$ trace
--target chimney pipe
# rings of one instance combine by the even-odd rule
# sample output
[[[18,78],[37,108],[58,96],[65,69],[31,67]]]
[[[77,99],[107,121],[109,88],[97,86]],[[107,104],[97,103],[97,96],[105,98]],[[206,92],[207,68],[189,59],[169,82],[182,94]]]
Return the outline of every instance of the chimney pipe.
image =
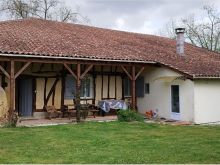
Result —
[[[177,37],[176,50],[178,55],[179,54],[180,56],[184,56],[184,45],[185,37],[184,39],[185,28],[176,28],[175,30]]]

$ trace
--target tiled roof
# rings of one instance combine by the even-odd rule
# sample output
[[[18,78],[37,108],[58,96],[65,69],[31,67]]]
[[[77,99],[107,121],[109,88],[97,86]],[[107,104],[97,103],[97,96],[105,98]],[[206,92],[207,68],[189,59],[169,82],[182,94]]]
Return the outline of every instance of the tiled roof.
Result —
[[[53,58],[56,57],[63,57],[89,59],[129,61],[155,62],[167,66],[194,77],[220,77],[220,54],[185,43],[185,53],[184,57],[180,57],[176,52],[176,41],[171,39],[150,35],[118,31],[80,25],[56,22],[30,18],[30,19],[0,22],[0,54],[21,55],[32,55],[37,57],[42,56]]]

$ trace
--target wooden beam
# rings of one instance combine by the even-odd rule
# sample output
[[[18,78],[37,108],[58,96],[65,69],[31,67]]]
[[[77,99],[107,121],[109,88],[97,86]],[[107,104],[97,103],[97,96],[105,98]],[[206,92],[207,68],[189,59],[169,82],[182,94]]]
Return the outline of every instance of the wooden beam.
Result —
[[[36,108],[36,78],[33,78],[32,76],[33,89],[32,87],[33,100],[32,109],[33,107],[32,116],[34,111],[35,113]]]
[[[56,79],[53,84],[47,96],[46,95],[46,100],[44,104],[44,107],[47,106],[49,100],[52,94],[56,88],[56,86],[59,80],[59,78],[56,78]]]
[[[115,99],[117,99],[117,74],[116,76],[117,69],[117,65],[115,68]]]
[[[6,77],[10,79],[10,76],[6,70],[0,65],[0,69]]]
[[[39,68],[39,72],[42,71],[43,67],[44,67],[45,63],[41,63]]]
[[[94,65],[89,65],[84,72],[80,77],[81,79],[84,78],[85,75],[91,70]]]
[[[135,81],[143,71],[145,68],[146,67],[142,67],[135,77]]]
[[[136,75],[135,70],[135,66],[132,66],[132,80],[131,78],[132,82],[132,88],[131,86],[132,92],[132,109],[135,110],[136,110],[136,93],[135,89],[136,89],[135,79]]]
[[[124,91],[124,78],[125,77],[121,76],[122,84],[122,100],[125,100]]]
[[[101,70],[102,74],[101,76],[102,80],[101,93],[101,101],[103,98],[103,92],[104,86],[103,88],[104,84],[103,86],[104,82],[103,70],[103,66],[101,66]]]
[[[46,75],[42,75],[41,77],[41,75],[27,74],[23,74],[23,76],[27,76],[37,78],[55,78],[60,77],[61,79],[61,76],[54,76],[56,75],[52,76],[47,75],[49,76]]]
[[[5,88],[7,87],[6,83],[7,85],[6,80],[6,75],[4,73],[2,76],[2,86],[4,90],[5,90]],[[6,71],[7,68],[7,62],[4,62],[3,67]],[[7,71],[7,73],[8,73],[8,72]]]
[[[95,105],[96,95],[96,75],[94,74],[95,72],[95,65],[93,68],[93,98],[94,96],[92,103],[94,105]]]
[[[106,100],[115,99],[115,97],[106,97],[108,98],[103,98],[103,100]]]
[[[80,80],[81,74],[81,66],[78,62],[77,67],[77,72],[76,81],[77,79],[76,86],[76,101],[75,99],[76,107],[76,121],[79,122],[80,122],[81,111],[80,100],[80,95],[81,91],[80,93],[81,87],[81,78]]]
[[[31,72],[34,72],[34,63],[31,63]]]
[[[48,79],[49,78],[45,77],[44,90],[44,106],[46,105],[46,98],[47,84]],[[45,107],[42,108],[46,109],[45,108]]]
[[[129,62],[111,61],[99,61],[81,60],[69,59],[71,60],[63,59],[56,59],[38,58],[30,58],[24,57],[26,58],[20,57],[0,57],[0,60],[4,61],[8,61],[13,60],[19,62],[27,62],[40,63],[44,64],[43,63],[49,64],[47,63],[62,64],[64,63],[69,64],[75,64],[79,63],[85,65],[90,65],[105,66],[129,66],[131,67],[132,65],[139,66],[143,66],[156,65],[156,63],[137,63]]]
[[[64,101],[65,87],[65,77],[64,72],[62,72],[62,76],[61,79],[62,77],[61,82],[62,83],[61,86],[62,86],[61,89],[61,105],[60,110],[61,108],[61,111],[64,106]]]
[[[2,57],[4,56],[0,57],[0,61],[5,61],[10,62],[10,58],[6,57]]]
[[[54,106],[55,97],[56,93],[56,87],[53,92],[52,99],[52,105]]]
[[[15,79],[28,67],[31,63],[32,62],[27,62],[15,75]]]
[[[110,95],[110,76],[108,75],[107,77],[108,81],[106,82],[108,82],[107,91],[107,96],[109,99]]]
[[[14,78],[15,72],[15,65],[13,60],[11,61],[10,70],[10,98],[9,103],[10,101],[9,108],[9,122],[12,123],[13,121],[14,110],[15,106],[14,108],[15,98],[15,76]]]
[[[51,63],[51,70],[54,71],[54,65],[55,64]]]
[[[132,77],[124,66],[121,66],[124,71],[131,80],[132,80]]]
[[[71,74],[76,80],[77,78],[77,76],[72,70],[66,63],[63,63],[63,64],[65,67]]]

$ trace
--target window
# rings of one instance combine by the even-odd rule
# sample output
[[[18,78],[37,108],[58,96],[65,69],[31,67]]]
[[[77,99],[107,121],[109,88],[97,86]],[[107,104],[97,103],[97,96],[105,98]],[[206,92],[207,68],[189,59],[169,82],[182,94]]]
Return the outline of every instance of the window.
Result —
[[[64,98],[67,99],[75,99],[76,91],[76,82],[75,78],[71,75],[67,75],[65,79],[65,91]],[[93,78],[91,77],[87,77],[82,80],[81,81],[81,95],[80,93],[81,98],[92,98],[93,96]]]
[[[72,75],[67,75],[65,78],[65,89],[64,98],[67,99],[75,99],[76,84],[76,81]]]
[[[123,81],[124,85],[124,96],[126,97],[130,97],[131,95],[131,80],[127,78],[126,77]]]
[[[145,84],[144,81],[144,77],[140,76],[136,79],[136,97],[141,98],[143,98],[145,93],[144,88]]]
[[[81,98],[92,98],[93,96],[93,81],[92,77],[88,77],[84,78],[81,82]]]
[[[149,83],[145,83],[145,94],[149,94],[150,92],[150,87]]]
[[[136,88],[135,86],[136,90],[135,88],[136,93],[136,97],[144,97],[144,77],[141,77],[141,76],[137,78],[136,83]],[[131,80],[127,78],[126,77],[123,81],[124,85],[124,96],[127,97],[131,97]]]
[[[180,107],[179,92],[179,86],[177,85],[172,85],[171,88],[171,93],[172,107],[172,112],[177,113],[181,112],[180,111]]]

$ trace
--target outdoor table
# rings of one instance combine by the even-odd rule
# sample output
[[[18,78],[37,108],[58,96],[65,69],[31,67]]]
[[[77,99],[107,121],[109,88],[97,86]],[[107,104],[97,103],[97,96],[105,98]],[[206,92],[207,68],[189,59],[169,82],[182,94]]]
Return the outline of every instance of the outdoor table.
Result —
[[[125,101],[121,100],[102,100],[98,101],[98,107],[102,110],[107,113],[112,109],[116,109],[117,110],[121,109],[125,110],[129,108],[128,107]]]

